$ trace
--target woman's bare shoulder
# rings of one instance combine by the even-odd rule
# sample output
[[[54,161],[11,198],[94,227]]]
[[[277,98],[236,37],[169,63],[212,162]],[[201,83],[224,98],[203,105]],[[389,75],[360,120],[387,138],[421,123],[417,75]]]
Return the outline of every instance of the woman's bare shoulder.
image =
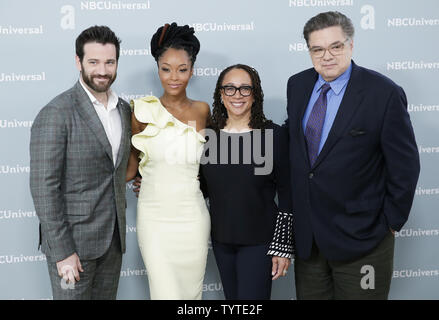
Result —
[[[209,104],[203,101],[199,101],[193,100],[192,103],[193,107],[197,110],[197,112],[203,116],[206,116],[210,114],[210,109]]]

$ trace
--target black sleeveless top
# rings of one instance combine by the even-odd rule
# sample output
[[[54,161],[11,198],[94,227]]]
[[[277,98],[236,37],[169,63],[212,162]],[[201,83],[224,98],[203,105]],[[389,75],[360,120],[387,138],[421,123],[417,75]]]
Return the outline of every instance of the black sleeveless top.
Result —
[[[209,198],[209,209],[211,216],[211,239],[222,243],[248,245],[268,244],[272,241],[278,212],[291,213],[291,197],[288,142],[288,133],[286,129],[276,124],[269,124],[265,130],[255,129],[249,132],[239,133],[228,133],[222,130],[214,135],[207,134],[204,152],[201,158],[200,175],[201,187],[205,196]]]

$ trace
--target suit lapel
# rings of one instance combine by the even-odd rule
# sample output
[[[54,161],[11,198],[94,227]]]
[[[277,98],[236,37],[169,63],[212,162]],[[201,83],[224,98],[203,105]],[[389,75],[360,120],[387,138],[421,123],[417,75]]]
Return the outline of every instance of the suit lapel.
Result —
[[[95,135],[101,144],[113,164],[112,153],[112,149],[106,134],[103,126],[90,99],[78,81],[75,86],[76,92],[76,102],[77,110],[80,115],[91,130]]]
[[[118,102],[117,108],[119,112],[121,120],[122,130],[121,139],[115,167],[116,168],[119,166],[122,160],[124,153],[125,153],[127,144],[129,144],[129,134],[130,132],[129,127],[130,119],[128,115],[123,109],[122,103],[120,98]]]
[[[352,62],[352,73],[342,100],[327,139],[320,153],[315,162],[313,167],[318,166],[324,159],[343,134],[346,127],[350,122],[358,107],[363,99],[362,88],[361,69]]]

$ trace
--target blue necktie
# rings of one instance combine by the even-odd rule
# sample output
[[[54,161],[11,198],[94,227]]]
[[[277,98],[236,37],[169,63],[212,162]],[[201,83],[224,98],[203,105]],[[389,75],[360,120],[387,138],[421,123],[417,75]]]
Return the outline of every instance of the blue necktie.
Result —
[[[321,88],[321,91],[319,96],[313,107],[306,126],[305,132],[305,136],[307,144],[308,150],[308,155],[312,167],[318,155],[319,147],[321,138],[322,130],[325,118],[327,107],[327,99],[326,94],[331,88],[329,84],[325,83]]]

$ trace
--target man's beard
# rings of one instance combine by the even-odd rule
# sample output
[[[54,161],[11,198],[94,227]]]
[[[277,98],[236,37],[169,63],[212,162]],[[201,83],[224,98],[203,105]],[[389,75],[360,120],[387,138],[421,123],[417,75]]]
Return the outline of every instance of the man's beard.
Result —
[[[115,80],[116,79],[117,73],[115,73],[113,77],[110,75],[100,76],[96,76],[98,75],[91,76],[84,71],[84,68],[82,68],[81,76],[84,83],[96,92],[100,93],[107,92],[110,87]],[[109,79],[108,83],[106,84],[99,85],[93,82],[94,77],[95,78],[104,78]]]

